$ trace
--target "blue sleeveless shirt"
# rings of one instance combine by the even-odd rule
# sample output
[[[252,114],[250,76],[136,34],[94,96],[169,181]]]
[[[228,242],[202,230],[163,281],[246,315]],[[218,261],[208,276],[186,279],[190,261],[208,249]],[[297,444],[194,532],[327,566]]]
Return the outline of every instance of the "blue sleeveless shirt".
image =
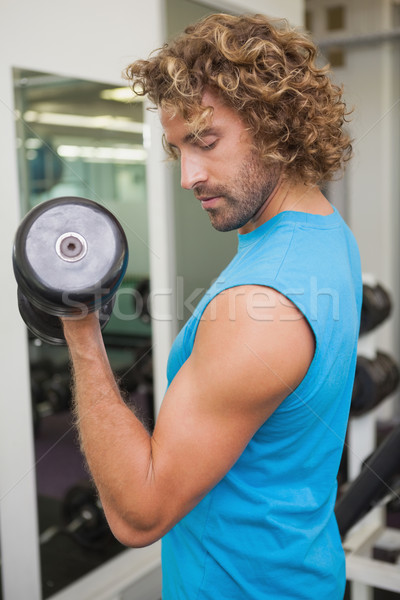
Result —
[[[272,287],[291,300],[307,318],[315,337],[315,356],[303,381],[281,404],[255,434],[235,464],[221,481],[162,540],[163,600],[316,600],[338,600],[343,598],[345,583],[345,560],[334,514],[336,479],[344,442],[354,377],[362,296],[362,285],[359,253],[354,237],[335,208],[333,213],[326,216],[295,212],[282,212],[252,232],[239,236],[238,252],[199,303],[193,314],[174,342],[168,364],[169,384],[191,353],[200,319],[208,303],[223,290],[236,286],[254,284]]]

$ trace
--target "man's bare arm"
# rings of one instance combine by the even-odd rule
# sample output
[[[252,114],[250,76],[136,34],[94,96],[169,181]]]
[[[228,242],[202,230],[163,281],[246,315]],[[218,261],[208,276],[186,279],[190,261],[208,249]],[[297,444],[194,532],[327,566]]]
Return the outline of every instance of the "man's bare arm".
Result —
[[[74,367],[76,406],[79,427],[84,453],[100,495],[107,518],[114,533],[121,542],[130,546],[144,546],[160,538],[204,497],[223,477],[236,461],[253,435],[283,400],[302,380],[312,360],[314,352],[314,337],[307,322],[290,302],[272,289],[255,286],[245,286],[230,289],[218,296],[209,304],[199,325],[192,354],[180,370],[166,393],[152,437],[122,401],[111,371],[95,316],[91,316],[82,322],[65,322],[64,327]],[[264,294],[268,301],[260,301]]]

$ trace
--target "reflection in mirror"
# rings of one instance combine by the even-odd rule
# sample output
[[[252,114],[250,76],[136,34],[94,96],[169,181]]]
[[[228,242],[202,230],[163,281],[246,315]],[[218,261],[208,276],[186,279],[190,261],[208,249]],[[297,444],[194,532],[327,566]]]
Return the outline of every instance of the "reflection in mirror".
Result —
[[[113,314],[103,333],[112,367],[119,380],[127,402],[143,420],[150,430],[153,425],[153,376],[151,346],[151,324],[148,304],[149,294],[149,257],[145,170],[146,156],[142,101],[133,99],[131,90],[110,85],[19,69],[14,69],[16,127],[22,215],[44,200],[66,196],[79,196],[88,198],[104,205],[117,217],[124,229],[128,240],[130,257],[127,272],[117,296]],[[67,348],[46,345],[28,332],[39,517],[43,598],[49,597],[121,552],[123,548],[110,533],[79,449],[71,412],[70,380]]]

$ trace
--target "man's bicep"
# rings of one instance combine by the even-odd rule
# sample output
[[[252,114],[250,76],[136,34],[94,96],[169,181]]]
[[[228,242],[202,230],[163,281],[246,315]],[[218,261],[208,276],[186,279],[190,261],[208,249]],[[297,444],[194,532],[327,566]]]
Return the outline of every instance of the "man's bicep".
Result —
[[[304,319],[283,319],[290,309],[286,306],[279,307],[279,314],[270,313],[270,318],[255,320],[248,308],[247,292],[240,298],[241,289],[237,288],[223,297],[217,297],[208,308],[199,326],[192,354],[174,379],[164,399],[153,435],[153,478],[166,504],[165,512],[169,512],[168,520],[175,522],[181,518],[221,479],[237,460],[256,431],[302,379],[312,358],[313,350],[312,335]],[[229,314],[229,308],[232,304],[232,295],[235,301],[235,315]]]

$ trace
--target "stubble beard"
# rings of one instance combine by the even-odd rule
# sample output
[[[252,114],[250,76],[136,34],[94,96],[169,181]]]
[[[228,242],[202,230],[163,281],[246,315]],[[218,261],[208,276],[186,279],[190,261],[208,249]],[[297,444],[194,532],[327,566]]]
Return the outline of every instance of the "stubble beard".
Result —
[[[224,186],[217,186],[213,188],[200,187],[196,189],[196,195],[203,196],[223,197],[223,203],[221,207],[207,209],[212,226],[218,231],[227,232],[241,228],[256,216],[273,192],[279,180],[279,169],[274,165],[269,167],[262,164],[256,153],[252,151],[243,163],[239,172],[228,188]]]

